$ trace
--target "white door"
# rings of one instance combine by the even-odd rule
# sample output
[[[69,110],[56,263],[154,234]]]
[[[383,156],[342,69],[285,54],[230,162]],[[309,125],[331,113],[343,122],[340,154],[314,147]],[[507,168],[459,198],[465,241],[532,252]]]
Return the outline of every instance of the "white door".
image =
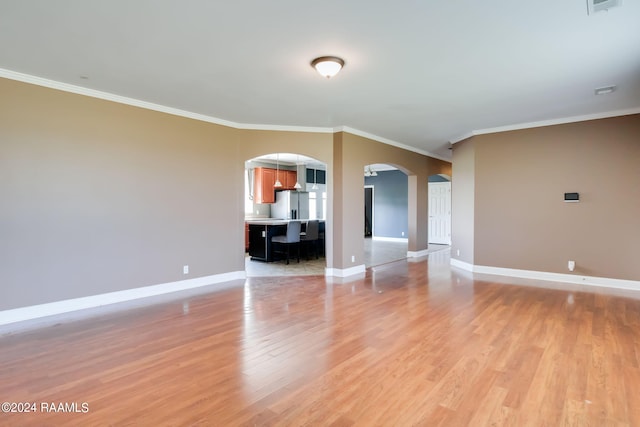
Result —
[[[451,244],[451,182],[438,182],[436,183],[428,183],[429,199],[429,214],[428,237],[428,242],[436,244]]]

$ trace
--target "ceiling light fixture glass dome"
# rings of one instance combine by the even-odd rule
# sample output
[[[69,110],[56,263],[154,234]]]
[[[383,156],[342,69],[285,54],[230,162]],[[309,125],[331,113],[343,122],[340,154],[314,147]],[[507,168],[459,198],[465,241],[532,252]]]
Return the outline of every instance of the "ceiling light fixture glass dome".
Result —
[[[315,68],[318,72],[318,73],[327,78],[333,77],[341,70],[344,65],[344,61],[340,58],[332,56],[324,56],[315,59],[311,62],[311,66]]]

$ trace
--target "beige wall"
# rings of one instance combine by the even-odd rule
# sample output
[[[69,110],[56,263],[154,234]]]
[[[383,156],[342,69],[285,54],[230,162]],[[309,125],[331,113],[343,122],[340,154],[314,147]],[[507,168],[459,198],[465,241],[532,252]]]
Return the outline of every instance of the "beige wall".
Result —
[[[451,258],[474,265],[474,243],[475,229],[474,225],[475,217],[474,207],[475,201],[475,141],[467,140],[454,145],[453,151],[452,188],[452,235]]]
[[[334,229],[335,249],[342,251],[334,255],[334,267],[344,269],[363,264],[364,246],[364,198],[363,193],[364,181],[363,170],[365,165],[377,163],[389,164],[397,167],[409,176],[409,230],[409,251],[419,251],[427,248],[428,211],[427,207],[428,183],[428,176],[441,173],[451,174],[451,164],[449,163],[348,133],[339,133],[334,136],[334,159],[335,189],[335,215],[340,215],[341,229]],[[356,261],[351,261],[353,255]]]
[[[2,201],[0,212],[0,310],[234,271],[243,271],[242,220],[237,213],[242,204],[242,162],[238,160],[238,130],[7,80],[0,80],[0,193]],[[190,265],[190,275],[184,276],[181,270],[184,264]]]
[[[242,160],[244,161],[267,154],[280,153],[291,153],[304,155],[325,163],[328,188],[331,188],[333,177],[333,133],[288,132],[257,130],[242,130],[239,145]],[[328,191],[325,238],[327,267],[333,267],[334,247],[332,233],[334,224],[332,207],[333,203],[333,191]]]
[[[568,273],[567,260],[575,260],[577,267],[573,274],[632,280],[640,280],[640,265],[637,258],[640,253],[640,114],[613,118],[479,136],[472,138],[475,145],[475,264],[489,266],[560,273]],[[579,192],[580,203],[564,203],[564,192]],[[454,156],[454,183],[459,177],[457,150]]]
[[[0,78],[0,196],[2,200],[0,222],[0,310],[244,270],[244,160],[269,153],[288,152],[303,154],[325,162],[328,170],[327,266],[340,269],[362,264],[363,238],[363,166],[370,163],[393,163],[421,178],[414,187],[424,189],[425,195],[416,198],[414,218],[424,224],[414,227],[420,240],[426,239],[426,176],[435,173],[445,173],[450,164],[349,134],[239,130]],[[190,265],[190,275],[182,275],[182,265]],[[356,263],[349,261],[352,254],[356,255]]]
[[[288,152],[308,156],[325,163],[331,166],[333,149],[333,133],[288,132],[257,130],[243,130],[241,133],[241,142],[239,146],[240,151],[244,160],[246,160],[267,154]]]

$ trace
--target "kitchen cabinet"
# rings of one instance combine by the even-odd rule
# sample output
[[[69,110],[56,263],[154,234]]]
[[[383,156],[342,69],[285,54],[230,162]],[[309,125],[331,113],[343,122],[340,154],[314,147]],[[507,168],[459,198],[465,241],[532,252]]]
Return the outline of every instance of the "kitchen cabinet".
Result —
[[[278,235],[286,235],[288,220],[267,219],[269,220],[246,220],[249,228],[249,254],[252,260],[269,262],[273,262],[276,258],[273,253],[273,249],[271,241],[272,237]],[[325,221],[321,220],[319,224],[319,230],[324,237],[325,227]],[[324,239],[320,244],[322,245],[320,249],[324,252]],[[302,224],[303,229],[307,226],[304,220]]]
[[[250,242],[249,247],[249,254],[253,260],[258,260],[267,261],[267,246],[266,248],[267,240],[267,225],[257,224],[259,225],[249,224],[249,238]]]
[[[249,250],[249,224],[247,223],[245,223],[245,252],[248,252]]]
[[[276,178],[276,170],[274,169],[258,167],[254,169],[254,203],[275,203],[275,193],[274,186]]]
[[[269,222],[261,221],[249,221],[249,254],[252,260],[266,261],[269,262],[273,261],[271,237],[282,234],[286,234],[287,221],[273,221]]]
[[[297,181],[297,172],[289,170],[277,170],[277,176],[280,181],[282,185],[281,189],[286,190],[293,190]]]
[[[326,172],[325,170],[321,170],[309,168],[307,168],[306,171],[306,182],[310,184],[312,183],[319,184],[326,184]]]
[[[295,184],[297,181],[297,175],[296,171],[286,170],[278,170],[270,168],[258,167],[254,169],[254,202],[263,204],[266,203],[275,203],[275,190],[274,185],[277,177],[283,186],[278,189],[286,190],[287,189],[294,189]]]

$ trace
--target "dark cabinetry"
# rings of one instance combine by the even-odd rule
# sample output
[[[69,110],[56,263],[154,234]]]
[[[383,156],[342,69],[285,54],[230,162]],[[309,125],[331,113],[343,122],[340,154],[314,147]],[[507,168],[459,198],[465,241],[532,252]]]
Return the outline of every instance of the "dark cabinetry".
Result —
[[[245,225],[245,251],[249,251],[249,226],[246,222]]]
[[[286,234],[286,224],[282,225],[254,224],[249,224],[249,254],[253,260],[258,260],[271,262],[273,260],[271,246],[271,237],[281,234]]]
[[[310,184],[316,183],[317,184],[326,184],[326,171],[324,170],[306,168],[306,182]]]

